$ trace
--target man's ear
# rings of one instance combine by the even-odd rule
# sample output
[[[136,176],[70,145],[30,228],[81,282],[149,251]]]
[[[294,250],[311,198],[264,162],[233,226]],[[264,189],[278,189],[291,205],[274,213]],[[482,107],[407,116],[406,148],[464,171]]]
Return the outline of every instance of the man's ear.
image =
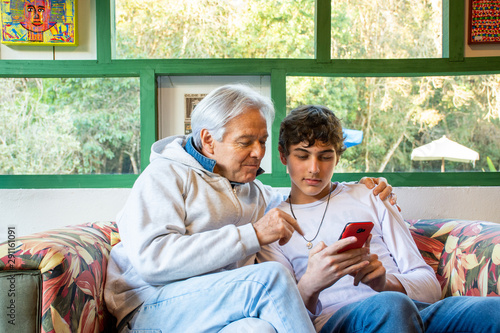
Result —
[[[279,145],[278,149],[280,157],[280,160],[282,164],[286,166],[287,164],[287,157],[286,157],[282,147],[280,146]]]
[[[336,163],[335,166],[337,166],[340,160],[341,156],[339,155],[337,155]]]
[[[202,129],[200,133],[202,148],[201,146],[202,152],[208,153],[212,155],[214,154],[214,143],[215,139],[213,137],[207,129]]]

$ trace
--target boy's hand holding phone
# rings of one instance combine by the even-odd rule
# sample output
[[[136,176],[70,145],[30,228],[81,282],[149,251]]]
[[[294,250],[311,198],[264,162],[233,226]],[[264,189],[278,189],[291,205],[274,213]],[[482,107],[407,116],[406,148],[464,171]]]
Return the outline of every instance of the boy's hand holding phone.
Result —
[[[320,292],[336,283],[339,279],[347,275],[353,275],[360,271],[369,264],[368,257],[369,253],[366,248],[362,248],[354,249],[348,253],[339,253],[339,250],[354,243],[356,239],[352,237],[347,237],[328,246],[323,242],[321,242],[312,248],[309,253],[308,265],[306,271],[298,283],[299,290],[307,307],[310,311],[314,311]]]
[[[378,254],[369,254],[369,264],[361,269],[355,274],[353,274],[354,280],[353,284],[356,286],[361,282],[367,285],[374,290],[380,292],[385,290],[386,284],[386,271],[381,261],[378,260]],[[370,248],[371,234],[366,243],[365,247]]]
[[[361,248],[366,243],[369,236],[374,225],[373,222],[366,221],[364,222],[351,222],[347,223],[344,229],[339,238],[339,240],[347,238],[352,236],[356,237],[357,241],[356,243],[347,246],[338,251],[338,253],[341,253],[351,249]]]
[[[361,282],[367,285],[376,291],[381,291],[385,290],[386,282],[386,271],[382,263],[378,260],[378,256],[375,254],[369,254],[369,264],[365,266],[356,272],[351,274],[354,278],[354,285],[357,286]],[[369,250],[370,249],[371,233],[373,226],[373,222],[350,222],[345,227],[339,239],[344,239],[353,236],[357,238],[357,242],[349,245],[341,249],[338,253],[341,253],[351,249],[360,248],[364,246]]]

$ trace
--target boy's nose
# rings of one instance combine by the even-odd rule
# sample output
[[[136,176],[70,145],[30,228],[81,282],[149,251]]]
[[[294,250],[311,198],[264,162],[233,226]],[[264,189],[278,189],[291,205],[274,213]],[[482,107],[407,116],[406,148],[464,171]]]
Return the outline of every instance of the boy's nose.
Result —
[[[310,173],[318,173],[319,171],[319,165],[318,161],[314,158],[312,158],[310,163],[309,168]]]

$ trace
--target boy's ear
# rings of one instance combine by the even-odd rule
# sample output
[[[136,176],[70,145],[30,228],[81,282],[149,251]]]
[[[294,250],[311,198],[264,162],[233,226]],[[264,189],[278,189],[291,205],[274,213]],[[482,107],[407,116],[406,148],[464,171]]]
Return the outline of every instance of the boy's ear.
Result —
[[[278,149],[280,156],[280,160],[282,164],[286,166],[287,164],[287,157],[286,157],[282,147],[280,146],[279,145]]]
[[[215,154],[214,153],[214,143],[215,139],[213,137],[207,129],[202,129],[200,133],[202,148],[201,146],[202,152],[208,153],[211,155]]]

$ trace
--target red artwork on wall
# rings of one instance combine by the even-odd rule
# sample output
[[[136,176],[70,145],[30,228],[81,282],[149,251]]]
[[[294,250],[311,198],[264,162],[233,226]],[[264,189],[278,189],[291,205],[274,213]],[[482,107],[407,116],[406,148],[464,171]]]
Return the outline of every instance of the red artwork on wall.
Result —
[[[469,44],[484,43],[500,43],[500,1],[490,0],[470,0],[469,17]]]

